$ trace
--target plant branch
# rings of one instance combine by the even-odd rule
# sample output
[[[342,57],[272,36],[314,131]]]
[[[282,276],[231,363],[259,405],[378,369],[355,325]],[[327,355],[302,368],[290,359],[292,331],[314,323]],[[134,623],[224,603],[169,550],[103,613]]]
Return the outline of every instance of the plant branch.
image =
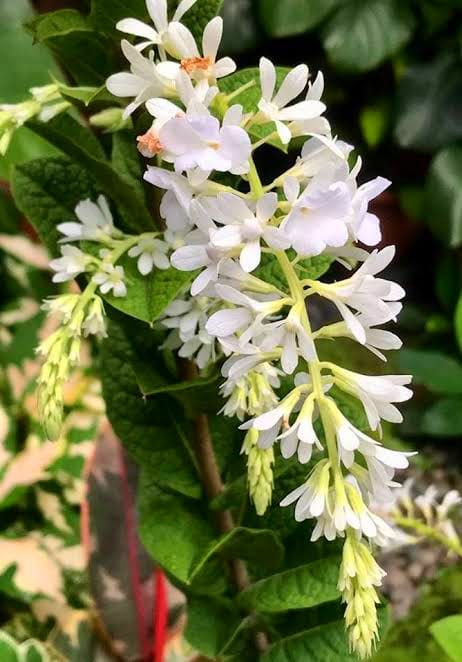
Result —
[[[195,438],[195,451],[206,496],[210,501],[223,492],[224,488],[218,464],[214,450],[207,415],[200,413],[196,417],[194,422]],[[245,562],[240,559],[232,559],[228,562],[232,579],[237,592],[241,592],[251,584]],[[236,526],[230,510],[217,511],[216,518],[216,525],[220,533],[225,534],[233,530]],[[259,652],[264,652],[268,646],[268,641],[265,632],[255,632],[255,646]],[[185,360],[183,374],[186,379],[192,379],[197,378],[198,374],[197,368],[193,362]]]

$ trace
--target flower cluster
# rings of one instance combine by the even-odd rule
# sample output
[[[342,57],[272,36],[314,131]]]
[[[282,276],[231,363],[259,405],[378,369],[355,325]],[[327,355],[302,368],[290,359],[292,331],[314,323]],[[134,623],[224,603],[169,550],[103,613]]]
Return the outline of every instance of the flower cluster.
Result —
[[[431,483],[422,494],[416,488],[414,479],[408,478],[400,488],[394,491],[393,500],[377,506],[376,510],[396,529],[395,538],[392,542],[392,546],[401,545],[417,544],[423,540],[434,540],[446,547],[449,551],[462,556],[462,542],[455,525],[456,516],[460,514],[460,508],[462,504],[462,496],[455,488],[443,493]]]
[[[324,84],[321,72],[312,80],[306,65],[298,65],[281,78],[271,61],[262,57],[256,79],[221,88],[221,79],[234,73],[236,65],[229,57],[217,58],[222,32],[222,18],[216,17],[206,25],[200,46],[181,19],[195,0],[182,0],[169,21],[166,0],[147,0],[152,26],[128,17],[117,25],[135,41],[122,40],[122,49],[131,70],[112,75],[106,83],[111,94],[129,99],[124,118],[142,107],[153,117],[151,128],[137,139],[139,153],[155,162],[146,166],[145,181],[164,191],[160,208],[166,231],[133,237],[116,230],[106,200],[84,201],[75,209],[79,222],[61,224],[62,256],[51,263],[58,283],[86,273],[89,283],[77,306],[66,315],[57,338],[40,351],[48,356],[42,381],[44,418],[54,421],[58,415],[49,406],[66,371],[61,349],[76,361],[79,332],[102,333],[104,327],[93,311],[99,290],[103,295],[127,296],[124,268],[117,260],[135,258],[141,275],[170,266],[194,274],[191,288],[165,310],[161,323],[170,330],[166,343],[204,368],[224,357],[222,395],[227,399],[222,413],[237,417],[246,433],[242,451],[247,457],[250,495],[260,515],[271,501],[275,450],[308,466],[306,480],[282,500],[281,507],[295,503],[295,519],[312,521],[312,539],[342,537],[345,541],[339,588],[344,596],[351,647],[362,656],[370,655],[378,633],[376,591],[384,574],[372,557],[372,545],[383,545],[394,536],[394,529],[372,509],[372,503],[391,501],[395,471],[408,467],[407,453],[387,449],[380,441],[382,420],[395,423],[403,420],[396,405],[411,397],[410,376],[368,376],[319,359],[317,340],[346,337],[385,359],[382,351],[401,347],[399,337],[379,326],[396,319],[404,293],[400,286],[380,275],[394,257],[394,247],[376,248],[382,238],[378,218],[368,210],[369,202],[390,185],[380,177],[358,186],[361,159],[350,168],[351,146],[333,137],[321,99]],[[284,148],[294,137],[306,139],[294,164],[270,183],[262,182],[254,161],[254,152],[266,143]],[[313,330],[310,318],[310,296],[326,299],[337,308],[339,321]],[[309,265],[320,256],[345,268],[344,279],[326,283],[311,277]],[[337,400],[339,391],[356,400],[367,416],[368,432],[360,429],[344,414]],[[238,103],[250,87],[258,88],[258,101],[251,109]],[[99,250],[86,252],[72,243],[78,239],[100,244]],[[282,376],[292,385],[282,398],[278,393]],[[281,278],[270,277],[276,268]]]

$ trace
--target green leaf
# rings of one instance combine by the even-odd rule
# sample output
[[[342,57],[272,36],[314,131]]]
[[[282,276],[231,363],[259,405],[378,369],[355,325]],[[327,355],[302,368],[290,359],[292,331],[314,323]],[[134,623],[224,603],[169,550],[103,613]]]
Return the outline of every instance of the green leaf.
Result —
[[[117,171],[122,178],[136,190],[139,199],[145,201],[145,194],[143,184],[143,165],[140,159],[140,155],[136,147],[136,141],[134,133],[128,129],[115,132],[112,138],[112,152],[111,159],[113,168]]]
[[[314,28],[320,23],[331,13],[334,8],[340,4],[341,0],[279,0],[277,3],[272,0],[259,0],[259,12],[262,24],[268,34],[274,37],[285,37],[302,33]]]
[[[79,110],[84,110],[90,107],[97,108],[103,108],[109,106],[113,106],[120,101],[109,93],[104,85],[97,87],[86,86],[74,87],[59,83],[59,92],[65,99],[76,105]]]
[[[229,104],[241,104],[246,113],[257,111],[257,104],[261,97],[261,89],[259,80],[259,69],[255,67],[241,70],[220,80],[219,85],[220,91],[226,94],[230,94],[236,91],[242,86],[254,81],[253,85],[234,97]],[[267,124],[259,126],[254,125],[250,127],[249,132],[254,138],[258,140],[274,132],[275,128],[275,124],[271,122]],[[277,86],[279,86],[290,69],[283,67],[276,67],[277,75]],[[282,144],[278,138],[267,141],[272,145],[283,151],[287,151],[287,147]]]
[[[198,411],[205,413],[217,413],[223,404],[218,390],[220,382],[217,373],[208,377],[194,379],[181,382],[171,383],[166,382],[160,375],[152,370],[152,366],[148,365],[144,362],[135,366],[137,381],[143,394],[147,396],[155,396],[159,394],[166,394],[171,396],[183,404],[188,414],[194,418]]]
[[[255,272],[256,276],[274,285],[283,291],[287,290],[287,282],[282,270],[276,257],[270,254],[263,254],[260,265]],[[300,260],[296,266],[296,270],[301,278],[315,280],[319,278],[328,271],[333,261],[332,257],[328,255],[320,255],[313,257]],[[291,256],[291,252],[289,252],[289,257]]]
[[[180,21],[190,29],[198,44],[201,44],[202,35],[205,27],[212,18],[218,14],[223,3],[223,0],[198,0],[183,17]],[[172,13],[179,3],[179,0],[168,0],[169,9]]]
[[[212,543],[192,569],[190,577],[191,582],[200,575],[207,563],[216,555],[226,559],[239,558],[256,562],[270,570],[275,570],[281,565],[284,553],[284,548],[276,534],[272,530],[256,529],[250,529],[243,527],[237,527],[230,532],[223,535]]]
[[[340,560],[336,557],[324,559],[277,574],[257,582],[241,593],[238,598],[239,604],[245,608],[259,612],[281,612],[292,609],[300,609],[313,607],[331,601],[336,600],[339,596],[337,585]]]
[[[127,293],[126,297],[116,297],[110,293],[102,296],[109,303],[118,310],[137,319],[151,324],[160,316],[165,309],[180,293],[192,279],[193,274],[172,268],[165,270],[154,269],[151,273],[145,276],[140,273],[137,267],[137,260],[125,254],[118,262],[124,268]]]
[[[459,59],[444,51],[437,59],[429,63],[421,63],[410,68],[401,79],[397,98],[395,137],[401,146],[426,151],[433,151],[456,141],[462,137],[462,127],[460,121],[462,110],[462,68]],[[445,120],[441,121],[443,113]]]
[[[422,433],[439,437],[450,437],[462,435],[462,397],[448,397],[438,401],[425,410],[421,423],[420,429]]]
[[[339,621],[311,629],[283,639],[272,646],[261,658],[262,662],[314,662],[357,662],[358,657],[349,651],[344,621]]]
[[[460,350],[462,353],[462,294],[461,294],[456,305],[455,313],[454,318],[455,331],[456,339]]]
[[[78,149],[97,159],[105,160],[105,154],[96,136],[86,127],[67,113],[62,113],[48,122],[41,122],[33,120],[27,123],[28,128],[44,138],[67,155],[72,157],[72,150],[67,150],[70,145],[79,147]]]
[[[145,205],[144,197],[139,195],[139,190],[119,174],[106,160],[99,144],[91,132],[85,129],[68,115],[61,115],[46,123],[40,122],[29,122],[28,126],[83,167],[91,173],[106,195],[115,202],[123,218],[125,226],[129,229],[138,232],[152,229],[153,222]]]
[[[16,642],[5,632],[0,630],[0,659],[3,662],[20,662]]]
[[[138,19],[146,22],[150,22],[146,7],[146,0],[91,0],[91,9],[89,21],[96,29],[118,38],[120,40],[122,33],[116,30],[116,25],[119,20],[129,17]]]
[[[432,351],[406,349],[399,352],[399,361],[400,371],[412,374],[414,382],[425,386],[432,391],[436,393],[447,394],[462,394],[462,364],[447,355]]]
[[[190,448],[185,445],[185,438],[179,434],[173,424],[175,420],[175,412],[166,397],[159,396],[154,399],[146,400],[140,392],[133,367],[134,362],[149,355],[151,361],[155,361],[158,350],[154,336],[145,325],[138,326],[131,324],[128,336],[120,326],[112,322],[109,326],[109,337],[102,343],[102,371],[103,393],[107,408],[107,414],[117,435],[137,463],[145,469],[151,482],[190,497],[197,498],[202,494]],[[137,349],[133,344],[136,339],[136,334],[140,334],[143,349]]]
[[[110,41],[103,35],[97,33],[82,14],[75,10],[65,9],[54,12],[50,12],[40,15],[27,24],[27,28],[32,32],[35,40],[47,46],[56,57],[81,85],[98,85],[103,84],[108,75],[115,71],[114,51]]]
[[[430,627],[430,631],[436,640],[453,662],[462,662],[462,615],[453,615],[440,620],[434,623]]]
[[[187,586],[191,583],[189,578],[196,558],[210,545],[215,535],[212,527],[199,504],[175,495],[164,492],[152,484],[148,471],[143,471],[139,494],[140,534],[143,545],[153,558],[170,574]],[[212,594],[216,585],[210,583],[207,592]],[[217,585],[221,586],[222,582]]]
[[[342,6],[325,28],[323,36],[323,44],[329,59],[334,66],[340,70],[355,72],[361,72],[368,71],[376,67],[403,47],[410,38],[415,26],[415,20],[410,8],[398,0],[351,0]]]
[[[239,625],[240,618],[237,609],[230,601],[209,596],[205,597],[192,596],[188,601],[187,610],[188,617],[186,629],[184,635],[189,644],[197,651],[211,658],[215,658],[225,646]]]
[[[462,147],[454,145],[439,152],[432,161],[425,187],[425,204],[426,220],[430,228],[437,238],[452,247],[458,247],[462,242]]]
[[[94,181],[90,174],[64,156],[46,159],[38,159],[15,167],[12,179],[12,188],[15,201],[18,207],[31,222],[39,233],[40,237],[52,254],[56,254],[57,248],[58,233],[56,227],[59,223],[75,221],[74,208],[82,200],[88,198],[96,198],[97,194],[101,191],[95,187]]]

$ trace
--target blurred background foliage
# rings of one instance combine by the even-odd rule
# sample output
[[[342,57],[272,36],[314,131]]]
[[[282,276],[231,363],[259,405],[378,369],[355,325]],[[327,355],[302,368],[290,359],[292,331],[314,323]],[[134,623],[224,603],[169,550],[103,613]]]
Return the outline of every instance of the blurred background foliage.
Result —
[[[420,462],[431,468],[433,449],[444,448],[456,473],[460,474],[460,442],[462,432],[462,0],[225,0],[221,12],[225,20],[223,51],[234,56],[242,66],[254,66],[262,54],[285,66],[307,61],[313,76],[322,69],[326,80],[325,100],[335,133],[355,146],[365,163],[362,174],[364,180],[381,174],[391,179],[394,185],[377,200],[375,210],[383,221],[384,244],[396,243],[398,255],[392,276],[404,285],[409,295],[398,324],[405,347],[390,360],[389,368],[414,374],[417,395],[407,408],[405,422],[398,433],[413,447],[430,449]],[[69,65],[66,79],[46,47],[47,37],[33,46],[31,35],[20,26],[33,18],[33,13],[74,7],[86,15],[91,9],[91,0],[0,0],[0,101],[14,104],[27,96],[30,87],[49,83],[50,75],[70,83],[100,84],[119,58],[109,37],[114,37],[112,24],[97,16],[102,32],[110,36],[97,45],[99,72],[86,72],[87,80],[81,81]],[[42,263],[29,263],[34,236],[29,234],[32,243],[25,248],[3,241],[0,251],[2,350],[0,360],[4,371],[31,358],[43,320],[37,301],[52,293]],[[403,622],[393,627],[377,660],[381,662],[423,660],[450,661],[429,627],[434,621],[462,611],[462,572],[455,567],[441,576]],[[6,158],[0,160],[0,235],[13,237],[20,224],[25,235],[31,232],[21,219],[8,194],[11,166],[54,151],[51,146],[24,127],[16,134]],[[3,504],[18,537],[18,521],[23,539],[50,515],[35,487],[14,485],[14,491]],[[48,463],[47,489],[60,500],[71,540],[77,542],[76,506],[63,496],[62,467],[53,456]],[[8,430],[11,455],[33,447],[27,433],[39,434],[34,412],[21,407],[8,418],[21,424]],[[262,153],[268,178],[281,169],[285,156],[273,152]],[[3,581],[0,590],[23,602],[33,599],[17,592],[17,585]],[[73,480],[80,481],[83,459],[68,469]],[[81,609],[86,601],[73,586],[74,606]],[[79,34],[75,46],[84,59],[87,45]],[[11,384],[2,381],[2,399],[9,403]],[[123,3],[117,3],[112,10],[124,16]],[[31,316],[20,316],[27,299]],[[59,538],[55,520],[49,531]],[[31,501],[35,508],[32,520],[28,509]],[[2,472],[12,458],[3,458]],[[76,443],[89,438],[77,435]],[[351,345],[346,346],[351,361]]]

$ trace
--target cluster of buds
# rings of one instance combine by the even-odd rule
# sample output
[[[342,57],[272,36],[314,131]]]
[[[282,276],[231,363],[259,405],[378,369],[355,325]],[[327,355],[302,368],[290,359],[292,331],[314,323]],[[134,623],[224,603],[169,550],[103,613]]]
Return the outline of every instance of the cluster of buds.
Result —
[[[63,397],[63,387],[69,376],[71,369],[79,363],[80,351],[82,336],[94,335],[98,337],[106,336],[103,303],[100,297],[96,295],[93,288],[87,288],[83,295],[73,294],[64,294],[45,301],[43,309],[52,314],[60,316],[61,324],[58,329],[44,340],[37,348],[37,353],[45,359],[38,381],[38,402],[40,417],[47,435],[51,440],[59,437],[62,425],[64,404]]]
[[[31,97],[29,100],[16,104],[0,104],[0,155],[5,155],[15,132],[18,129],[31,119],[36,118],[43,122],[47,122],[57,115],[69,109],[71,104],[62,98],[60,93],[58,84],[53,83],[42,87],[35,87],[30,89]]]
[[[125,297],[127,293],[124,268],[116,262],[125,254],[137,260],[137,268],[143,276],[149,273],[155,268],[164,269],[169,268],[168,244],[157,238],[157,233],[145,233],[138,236],[126,235],[115,227],[109,206],[104,196],[99,196],[97,201],[85,200],[79,203],[75,210],[76,221],[59,224],[57,228],[61,234],[61,255],[49,263],[54,272],[53,283],[66,283],[84,274],[88,282],[81,294],[65,294],[45,301],[43,308],[49,313],[60,317],[61,326],[38,347],[37,353],[45,358],[39,379],[38,395],[40,416],[48,437],[53,440],[59,437],[63,418],[63,385],[67,381],[71,369],[79,363],[81,340],[82,336],[95,336],[101,338],[106,337],[106,328],[103,302],[98,292],[104,295],[111,294],[115,297]],[[84,241],[99,245],[96,253],[88,253],[72,243]]]
[[[411,398],[410,376],[370,376],[354,372],[319,358],[317,340],[346,337],[385,359],[382,352],[402,345],[397,335],[377,327],[396,319],[404,292],[398,284],[378,276],[394,257],[394,247],[374,248],[381,240],[379,219],[367,209],[370,201],[390,185],[381,177],[357,186],[361,161],[348,165],[352,147],[334,137],[324,113],[322,73],[310,82],[308,68],[302,64],[289,71],[278,86],[276,66],[262,57],[257,77],[226,96],[218,81],[237,69],[230,57],[217,58],[222,32],[222,18],[216,17],[205,27],[201,47],[180,19],[196,0],[183,0],[169,22],[166,0],[148,0],[147,5],[154,26],[129,18],[118,23],[118,29],[143,40],[139,43],[121,42],[131,71],[114,74],[106,83],[111,94],[131,99],[124,112],[125,119],[142,105],[154,119],[148,133],[138,137],[138,149],[147,159],[156,158],[155,165],[148,165],[144,180],[165,191],[159,210],[167,228],[160,239],[155,232],[130,238],[115,229],[105,200],[82,202],[76,211],[79,222],[60,225],[64,237],[63,256],[52,263],[56,281],[65,281],[85,273],[89,278],[88,292],[127,296],[123,268],[115,263],[124,252],[136,259],[141,275],[170,265],[182,271],[198,271],[188,292],[165,309],[162,324],[171,331],[167,342],[203,369],[224,356],[222,393],[227,399],[222,413],[239,418],[246,435],[242,451],[247,455],[250,492],[258,513],[263,513],[271,500],[275,447],[285,459],[296,456],[301,464],[313,463],[305,481],[282,500],[282,507],[296,502],[295,519],[313,521],[312,540],[343,538],[345,542],[339,585],[344,598],[351,647],[363,657],[371,654],[378,631],[376,604],[383,573],[371,555],[374,544],[383,545],[395,535],[394,529],[372,509],[372,503],[392,500],[395,471],[408,467],[407,453],[387,449],[380,441],[382,420],[394,423],[403,420],[396,404]],[[294,165],[271,182],[263,184],[252,156],[258,148],[275,141],[284,146],[297,136],[307,138]],[[48,351],[47,370],[55,370],[58,381],[65,372],[60,356],[74,343],[77,312],[72,314]],[[345,278],[333,283],[307,278],[305,259],[323,255],[347,269]],[[309,299],[314,294],[336,306],[340,321],[313,330]],[[356,399],[366,414],[370,433],[360,430],[343,414],[335,396],[339,390]],[[259,85],[261,95],[253,112],[244,112],[242,105],[232,102],[250,86]],[[102,244],[98,257],[88,255],[70,243],[81,238]],[[276,266],[283,277],[276,285],[261,268],[262,256]],[[230,173],[241,179],[236,189],[214,174]],[[278,395],[281,375],[293,385],[283,398]],[[53,417],[48,388],[43,399],[45,417]],[[79,324],[87,323],[79,303]]]

